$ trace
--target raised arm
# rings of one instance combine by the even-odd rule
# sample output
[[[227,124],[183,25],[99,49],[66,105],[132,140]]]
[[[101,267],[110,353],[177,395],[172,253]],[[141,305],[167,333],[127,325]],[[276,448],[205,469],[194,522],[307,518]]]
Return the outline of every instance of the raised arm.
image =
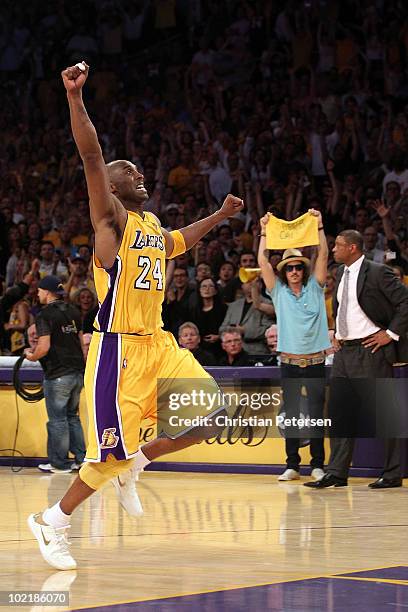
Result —
[[[268,251],[266,248],[266,226],[269,220],[271,213],[268,212],[265,216],[262,217],[260,221],[261,227],[260,239],[258,253],[258,264],[261,269],[261,275],[267,289],[271,291],[275,285],[276,281],[276,277],[272,266],[269,261],[268,255]]]
[[[333,161],[329,159],[326,165],[327,172],[332,188],[333,192],[328,208],[329,212],[333,215],[337,214],[339,206],[340,194],[338,182],[334,174],[334,169],[335,165]]]
[[[322,286],[324,286],[326,282],[327,271],[328,253],[328,248],[326,238],[324,231],[322,219],[320,211],[313,209],[309,209],[309,213],[317,217],[318,217],[318,227],[319,229],[318,234],[319,238],[318,253],[314,267],[314,275],[318,283]]]
[[[91,221],[95,231],[95,252],[104,267],[110,267],[114,262],[127,217],[127,213],[124,208],[111,192],[109,177],[95,129],[87,113],[82,97],[82,89],[89,72],[89,66],[82,62],[63,71],[62,76],[63,82],[66,89],[70,113],[72,133],[83,163],[89,196]]]
[[[179,230],[183,237],[186,249],[184,250],[189,250],[204,236],[209,232],[218,224],[233,216],[237,213],[241,211],[244,205],[243,200],[230,194],[225,199],[221,209],[209,216]],[[173,252],[174,244],[173,236],[167,231],[163,229],[163,233],[166,243],[166,254],[169,258]]]

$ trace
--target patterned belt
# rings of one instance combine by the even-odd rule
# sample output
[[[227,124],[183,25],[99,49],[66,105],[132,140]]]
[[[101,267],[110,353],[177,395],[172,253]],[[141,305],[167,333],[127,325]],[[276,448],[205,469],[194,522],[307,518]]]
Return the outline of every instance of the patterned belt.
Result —
[[[313,365],[321,364],[325,362],[325,355],[322,355],[309,358],[292,358],[281,356],[280,361],[285,364],[294,365],[303,368]]]

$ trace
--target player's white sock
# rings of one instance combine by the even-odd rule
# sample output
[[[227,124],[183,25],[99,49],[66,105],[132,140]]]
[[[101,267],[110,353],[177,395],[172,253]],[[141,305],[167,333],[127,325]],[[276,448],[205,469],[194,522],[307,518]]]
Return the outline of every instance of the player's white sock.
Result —
[[[136,454],[134,458],[134,463],[132,467],[137,471],[141,471],[151,462],[144,454],[141,449],[139,449]]]
[[[51,526],[56,529],[64,527],[70,524],[71,516],[66,514],[61,510],[60,506],[60,502],[51,507],[45,510],[42,517],[45,523]]]

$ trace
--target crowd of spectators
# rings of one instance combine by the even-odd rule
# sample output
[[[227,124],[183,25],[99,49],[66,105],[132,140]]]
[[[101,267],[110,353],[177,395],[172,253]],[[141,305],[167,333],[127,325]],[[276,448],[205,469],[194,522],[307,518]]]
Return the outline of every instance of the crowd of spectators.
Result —
[[[67,298],[80,309],[84,332],[90,335],[97,305],[92,276],[92,232],[83,168],[72,139],[67,105],[59,71],[83,59],[92,67],[84,95],[107,161],[130,158],[142,170],[150,197],[145,208],[157,214],[167,229],[180,228],[216,210],[228,192],[244,198],[245,210],[213,231],[191,251],[168,264],[163,323],[190,350],[198,350],[204,365],[236,362],[274,351],[274,310],[259,280],[242,284],[238,277],[239,267],[255,267],[260,217],[268,211],[289,221],[310,208],[321,209],[330,249],[339,230],[354,228],[363,233],[366,257],[392,266],[403,283],[408,271],[408,89],[407,85],[408,5],[401,0],[123,0],[33,0],[27,5],[4,0],[0,17],[1,132],[0,151],[0,270],[3,292],[22,281],[37,258],[41,262],[25,296],[5,315],[0,346],[2,354],[20,354],[27,345],[27,330],[39,309],[36,295],[38,280],[48,274],[57,275],[64,284]],[[333,326],[331,304],[336,265],[330,257],[326,292],[329,327]],[[271,262],[275,267],[282,254],[271,252]]]

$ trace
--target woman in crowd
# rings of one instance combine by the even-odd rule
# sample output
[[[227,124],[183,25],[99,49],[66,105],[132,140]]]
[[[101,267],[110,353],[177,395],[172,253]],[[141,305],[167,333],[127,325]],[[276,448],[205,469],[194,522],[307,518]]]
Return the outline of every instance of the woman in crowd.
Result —
[[[219,332],[219,327],[224,319],[227,308],[225,304],[221,300],[216,283],[212,278],[205,278],[198,283],[197,292],[197,305],[193,310],[191,318],[198,328],[202,339],[201,347],[213,355],[216,361],[222,353]]]
[[[80,312],[82,325],[91,312],[96,309],[97,301],[94,293],[88,288],[84,287],[77,292],[74,297],[72,301],[77,307]]]

